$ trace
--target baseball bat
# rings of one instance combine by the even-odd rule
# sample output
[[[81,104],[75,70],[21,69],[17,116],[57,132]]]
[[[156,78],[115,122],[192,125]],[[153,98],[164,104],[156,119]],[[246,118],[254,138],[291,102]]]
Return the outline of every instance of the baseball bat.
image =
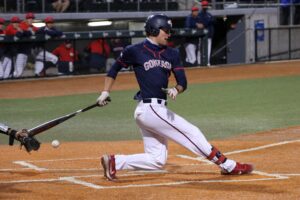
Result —
[[[27,134],[31,137],[32,137],[51,128],[60,124],[69,119],[74,117],[75,116],[79,113],[85,112],[89,110],[99,106],[99,105],[100,104],[97,103],[93,104],[77,111],[60,117],[54,119],[46,122],[37,126],[33,128],[28,130],[29,133]],[[109,98],[107,98],[107,101],[111,101],[111,99]]]

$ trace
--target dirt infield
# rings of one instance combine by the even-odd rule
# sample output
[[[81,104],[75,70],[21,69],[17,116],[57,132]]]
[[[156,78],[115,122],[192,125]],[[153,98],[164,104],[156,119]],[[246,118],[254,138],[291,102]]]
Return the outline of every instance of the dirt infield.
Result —
[[[108,182],[102,176],[103,171],[99,166],[99,157],[104,153],[123,152],[127,154],[132,153],[143,152],[143,146],[141,141],[103,142],[89,143],[85,142],[75,143],[64,143],[57,149],[52,148],[49,144],[44,144],[39,152],[29,155],[14,148],[2,145],[1,152],[8,152],[1,156],[0,181],[0,199],[132,199],[243,199],[299,199],[300,195],[299,185],[300,179],[299,163],[300,159],[300,126],[295,128],[275,130],[263,133],[238,137],[220,141],[211,141],[224,151],[227,156],[241,161],[254,163],[256,171],[252,175],[238,176],[222,176],[216,166],[207,163],[176,144],[170,143],[170,155],[166,166],[163,170],[150,172],[144,171],[126,171],[117,173],[119,178],[117,182]]]
[[[142,152],[143,146],[142,141],[96,142],[76,142],[64,143],[57,149],[52,148],[48,143],[42,145],[40,150],[29,155],[15,147],[10,147],[6,145],[0,145],[0,155],[0,199],[129,199],[133,200],[146,199],[232,199],[300,199],[300,171],[299,167],[300,159],[300,126],[286,129],[271,130],[266,132],[240,136],[223,140],[215,140],[210,142],[218,147],[229,157],[244,162],[249,162],[255,164],[255,171],[252,175],[238,176],[221,176],[217,167],[200,158],[196,157],[188,151],[174,143],[169,144],[169,156],[167,164],[163,170],[155,171],[126,171],[118,172],[118,182],[107,182],[102,175],[103,171],[99,166],[99,157],[105,153],[123,153],[127,154]],[[94,76],[75,78],[62,78],[46,80],[19,81],[0,82],[1,98],[23,98],[90,93],[102,90],[103,76]],[[190,83],[245,79],[292,75],[300,75],[300,66],[299,62],[260,65],[241,66],[207,69],[187,69],[187,75]],[[119,81],[115,86],[115,90],[129,89],[137,87],[131,74],[124,74],[118,77]]]

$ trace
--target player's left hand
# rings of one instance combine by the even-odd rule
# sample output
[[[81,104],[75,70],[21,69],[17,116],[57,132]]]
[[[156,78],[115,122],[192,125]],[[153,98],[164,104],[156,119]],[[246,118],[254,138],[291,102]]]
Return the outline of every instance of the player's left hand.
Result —
[[[109,92],[107,91],[102,91],[101,94],[97,99],[97,101],[100,106],[104,106],[108,104],[110,98],[109,97]]]
[[[172,87],[174,88],[162,88],[163,91],[170,97],[174,100],[176,99],[176,97],[178,94],[179,93],[177,89],[175,88],[177,87]]]

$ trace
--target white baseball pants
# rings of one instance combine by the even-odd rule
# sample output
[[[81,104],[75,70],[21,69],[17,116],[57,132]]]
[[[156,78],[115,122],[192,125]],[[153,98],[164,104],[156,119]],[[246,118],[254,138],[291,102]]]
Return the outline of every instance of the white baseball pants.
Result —
[[[143,138],[144,146],[144,153],[131,155],[115,155],[116,170],[129,169],[139,169],[150,170],[161,169],[165,164],[167,160],[168,150],[167,140],[170,139],[186,148],[198,156],[208,157],[212,151],[212,147],[200,130],[198,128],[167,108],[164,104],[165,100],[162,100],[160,104],[157,99],[152,99],[152,103],[147,103],[139,102],[136,108],[134,116],[137,124],[139,127]],[[235,166],[236,162],[227,158],[227,161],[220,165],[220,167],[230,172]]]
[[[0,79],[5,79],[9,78],[12,66],[12,60],[10,58],[6,57],[5,56],[2,62],[0,60]]]
[[[201,44],[201,39],[199,39],[199,43],[198,48],[196,44],[190,43],[186,44],[185,46],[186,58],[186,62],[193,64],[195,64],[197,60],[197,64],[201,65],[201,48],[200,50]],[[210,66],[211,49],[212,43],[212,39],[210,38],[208,38],[208,49],[207,53],[208,57],[208,61],[207,65]],[[196,54],[197,52],[197,56]]]
[[[196,51],[197,47],[196,45],[192,43],[189,43],[185,45],[186,58],[186,62],[193,64],[195,64],[196,60]],[[198,64],[200,64],[199,61]]]
[[[21,76],[22,75],[27,62],[28,56],[25,54],[20,53],[18,54],[17,55],[16,60],[15,67],[14,71],[13,76],[16,77],[16,78]]]
[[[58,57],[55,55],[47,51],[43,51],[40,51],[36,57],[35,68],[35,74],[40,74],[44,68],[44,64],[43,60],[45,59],[45,61],[52,62],[54,64],[56,64],[58,60]],[[44,52],[45,52],[45,56],[44,53]]]

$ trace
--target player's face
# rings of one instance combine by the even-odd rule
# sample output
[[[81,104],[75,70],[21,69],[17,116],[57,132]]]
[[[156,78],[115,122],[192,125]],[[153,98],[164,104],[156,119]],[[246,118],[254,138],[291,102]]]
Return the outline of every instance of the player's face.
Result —
[[[168,44],[168,40],[171,35],[170,30],[166,29],[160,29],[159,35],[156,37],[156,42],[160,45],[166,46]]]
[[[12,23],[12,24],[14,28],[18,28],[19,27],[19,23]]]
[[[192,11],[192,15],[193,17],[197,17],[199,13],[199,11]]]
[[[33,19],[32,18],[28,18],[30,19],[27,19],[27,23],[31,25],[33,23]]]
[[[46,24],[48,28],[52,28],[54,26],[53,23],[48,23]]]

